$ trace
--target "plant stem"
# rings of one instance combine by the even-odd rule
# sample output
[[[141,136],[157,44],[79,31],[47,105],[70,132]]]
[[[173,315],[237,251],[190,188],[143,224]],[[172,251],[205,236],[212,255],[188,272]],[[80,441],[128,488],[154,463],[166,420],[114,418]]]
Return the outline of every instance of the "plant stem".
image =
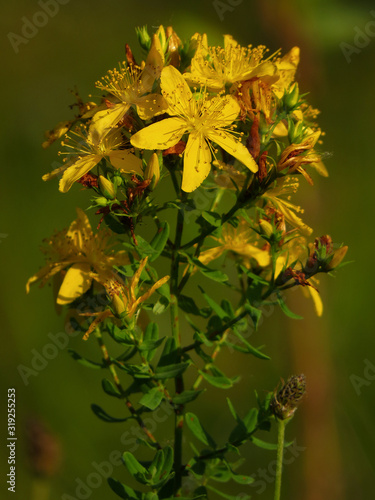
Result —
[[[161,449],[160,445],[147,427],[129,399],[126,395],[119,378],[114,365],[111,360],[106,346],[99,328],[96,328],[94,332],[96,338],[100,347],[102,353],[103,359],[107,366],[111,374],[116,387],[130,412],[133,417],[137,422],[145,434],[149,439],[153,443],[157,449]]]
[[[278,419],[278,437],[277,460],[277,464],[275,484],[275,491],[274,500],[280,500],[281,488],[282,472],[283,458],[284,444],[285,432],[285,428],[287,421]]]

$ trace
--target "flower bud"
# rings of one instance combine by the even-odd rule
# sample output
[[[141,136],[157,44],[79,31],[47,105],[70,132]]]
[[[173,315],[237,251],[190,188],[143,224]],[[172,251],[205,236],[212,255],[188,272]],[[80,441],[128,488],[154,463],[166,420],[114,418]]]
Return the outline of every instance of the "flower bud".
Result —
[[[108,205],[108,201],[107,198],[103,197],[98,197],[94,199],[96,205],[100,206],[105,207]]]
[[[177,68],[180,66],[180,62],[181,58],[180,59],[179,48],[183,45],[180,39],[176,33],[171,26],[166,28],[166,36],[168,40],[168,52],[170,55],[170,64]]]
[[[270,409],[275,416],[281,420],[285,420],[291,418],[294,414],[300,402],[306,391],[306,377],[302,374],[298,376],[293,376],[288,379],[286,383],[284,383],[280,390],[276,390],[270,404]]]
[[[145,26],[141,26],[143,27],[136,28],[136,33],[138,40],[139,43],[144,50],[149,51],[151,44],[151,39],[148,33],[147,27]]]
[[[261,233],[270,238],[274,231],[271,223],[263,219],[260,219],[259,222]]]
[[[112,200],[116,198],[116,189],[112,182],[105,178],[104,176],[100,175],[99,178],[99,186],[102,193],[105,197]]]
[[[343,246],[334,252],[332,258],[327,265],[325,269],[327,271],[333,270],[335,268],[341,263],[345,256],[347,252],[348,248],[348,246]]]
[[[162,52],[165,53],[168,47],[167,39],[165,31],[163,26],[161,25],[160,25],[155,34],[159,37],[160,43],[162,48]]]
[[[145,179],[151,180],[150,188],[152,189],[156,186],[159,181],[160,177],[160,169],[158,157],[156,153],[153,153],[150,159],[149,160],[146,168],[144,174]]]
[[[115,293],[114,293],[112,297],[112,304],[113,308],[118,316],[120,316],[126,311],[126,307],[124,301],[121,296]]]
[[[298,84],[296,81],[290,88],[288,93],[285,94],[284,99],[284,103],[287,109],[292,110],[297,104],[299,100],[299,89]]]

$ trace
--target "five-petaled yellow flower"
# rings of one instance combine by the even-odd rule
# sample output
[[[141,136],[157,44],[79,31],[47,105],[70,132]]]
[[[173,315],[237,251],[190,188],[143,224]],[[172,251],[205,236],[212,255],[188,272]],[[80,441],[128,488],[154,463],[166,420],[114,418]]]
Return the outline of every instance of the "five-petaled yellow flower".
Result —
[[[186,132],[189,136],[184,154],[184,163],[182,185],[182,189],[187,192],[191,192],[200,186],[211,170],[212,150],[211,142],[215,143],[241,162],[253,172],[258,170],[257,164],[245,146],[233,135],[233,124],[241,110],[233,96],[217,97],[210,98],[205,92],[197,101],[180,72],[172,66],[168,66],[163,69],[161,76],[161,86],[163,95],[168,104],[167,112],[171,117],[155,123],[137,132],[131,139],[132,146],[142,149],[154,149],[165,150],[177,144]]]
[[[224,48],[220,47],[209,47],[207,43],[207,37],[204,33],[204,36],[194,35],[198,42],[198,47],[194,56],[191,62],[191,71],[184,74],[190,85],[205,85],[211,91],[220,91],[225,89],[229,85],[238,84],[243,81],[253,78],[272,77],[276,72],[276,67],[274,63],[268,60],[262,60],[266,49],[264,46],[254,47],[242,47],[229,35],[224,35]]]
[[[104,230],[100,230],[97,234],[93,233],[87,216],[81,209],[77,208],[78,219],[74,220],[68,229],[55,234],[46,241],[48,245],[43,251],[47,257],[48,263],[28,280],[25,291],[29,292],[31,284],[40,281],[42,287],[50,278],[67,269],[65,276],[64,276],[57,295],[57,304],[66,305],[83,295],[90,287],[93,280],[103,284],[114,275],[113,267],[129,264],[128,254],[124,251],[113,252],[108,245],[110,234]]]
[[[115,69],[111,71],[95,85],[100,89],[106,91],[112,96],[108,101],[110,108],[99,111],[93,117],[90,128],[93,129],[101,140],[110,130],[114,128],[129,110],[133,106],[135,106],[138,114],[142,120],[147,120],[155,115],[165,111],[166,104],[160,94],[150,93],[154,83],[160,76],[161,71],[164,65],[164,55],[160,43],[159,37],[154,34],[150,50],[144,67],[130,66],[124,63],[120,66],[120,70]]]
[[[112,131],[102,139],[96,133],[94,129],[90,129],[87,134],[83,126],[73,132],[62,142],[62,146],[67,147],[67,154],[74,156],[62,166],[50,173],[43,176],[43,180],[47,180],[62,172],[64,173],[59,183],[59,190],[64,193],[68,191],[74,183],[98,164],[103,159],[107,159],[112,167],[128,172],[133,172],[142,173],[142,161],[138,158],[128,149],[119,149],[124,147],[123,139],[120,132],[116,130]]]

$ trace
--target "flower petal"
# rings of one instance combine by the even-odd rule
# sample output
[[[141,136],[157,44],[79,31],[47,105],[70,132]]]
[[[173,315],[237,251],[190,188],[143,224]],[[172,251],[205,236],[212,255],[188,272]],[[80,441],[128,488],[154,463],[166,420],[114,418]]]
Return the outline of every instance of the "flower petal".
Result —
[[[208,133],[208,138],[221,147],[231,155],[236,158],[253,172],[258,172],[258,166],[254,159],[244,145],[234,138],[231,134],[226,132],[213,130]]]
[[[191,115],[190,106],[190,102],[193,98],[192,94],[189,87],[184,78],[178,70],[172,66],[168,66],[163,69],[161,75],[161,83],[162,93],[169,106],[168,114],[172,115],[176,114]]]
[[[187,128],[187,125],[186,121],[180,118],[167,118],[142,129],[131,138],[131,144],[136,147],[142,149],[159,149],[163,150],[173,146],[179,142]]]
[[[224,98],[220,97],[213,98],[206,101],[202,108],[202,115],[207,114],[207,118],[212,120],[214,117],[215,121],[215,128],[219,128],[226,127],[230,126],[236,119],[240,111],[240,107],[236,99],[231,96],[225,96]]]
[[[136,104],[137,108],[137,112],[139,116],[142,120],[148,120],[157,115],[166,112],[168,107],[167,103],[163,97],[159,94],[149,94],[138,99]]]
[[[136,156],[128,150],[116,150],[109,153],[109,158],[112,166],[119,170],[127,172],[135,172],[141,174],[143,173],[142,166],[142,160]]]
[[[66,193],[76,181],[98,164],[102,158],[100,155],[88,155],[79,159],[72,165],[67,168],[64,173],[59,183],[59,188],[60,192]]]
[[[196,133],[191,133],[188,140],[184,155],[184,163],[182,185],[182,190],[186,192],[191,192],[201,185],[210,172],[211,168],[211,162],[212,156],[207,142],[202,134]]]
[[[78,263],[70,267],[66,274],[58,294],[57,303],[61,305],[66,305],[72,302],[77,298],[83,295],[90,287],[92,280],[90,273],[90,265],[87,263]]]
[[[130,105],[126,103],[118,103],[107,109],[97,112],[92,119],[89,130],[88,139],[94,144],[99,144],[102,140],[117,124],[129,109]]]

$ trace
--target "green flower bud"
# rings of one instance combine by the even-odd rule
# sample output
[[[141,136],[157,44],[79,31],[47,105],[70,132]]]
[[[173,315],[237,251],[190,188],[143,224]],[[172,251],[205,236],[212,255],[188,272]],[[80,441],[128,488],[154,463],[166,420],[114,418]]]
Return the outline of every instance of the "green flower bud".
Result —
[[[290,377],[283,385],[280,390],[276,390],[270,404],[270,409],[275,416],[281,420],[285,420],[291,418],[294,414],[300,402],[306,391],[306,381],[305,377],[303,374]]]
[[[271,223],[263,219],[260,219],[259,222],[261,233],[270,238],[274,231]]]
[[[107,198],[103,197],[97,197],[99,198],[95,198],[94,201],[96,205],[104,207],[108,205],[108,201]]]
[[[298,83],[296,82],[289,88],[289,93],[285,94],[284,99],[284,103],[287,109],[292,110],[297,104],[299,100],[299,90]]]
[[[101,175],[100,175],[98,181],[99,179],[99,186],[102,193],[105,197],[112,200],[116,198],[116,189],[112,182],[107,179]]]
[[[151,43],[151,39],[148,33],[147,26],[144,26],[136,28],[136,33],[138,40],[139,43],[144,50],[149,51],[150,49]]]

